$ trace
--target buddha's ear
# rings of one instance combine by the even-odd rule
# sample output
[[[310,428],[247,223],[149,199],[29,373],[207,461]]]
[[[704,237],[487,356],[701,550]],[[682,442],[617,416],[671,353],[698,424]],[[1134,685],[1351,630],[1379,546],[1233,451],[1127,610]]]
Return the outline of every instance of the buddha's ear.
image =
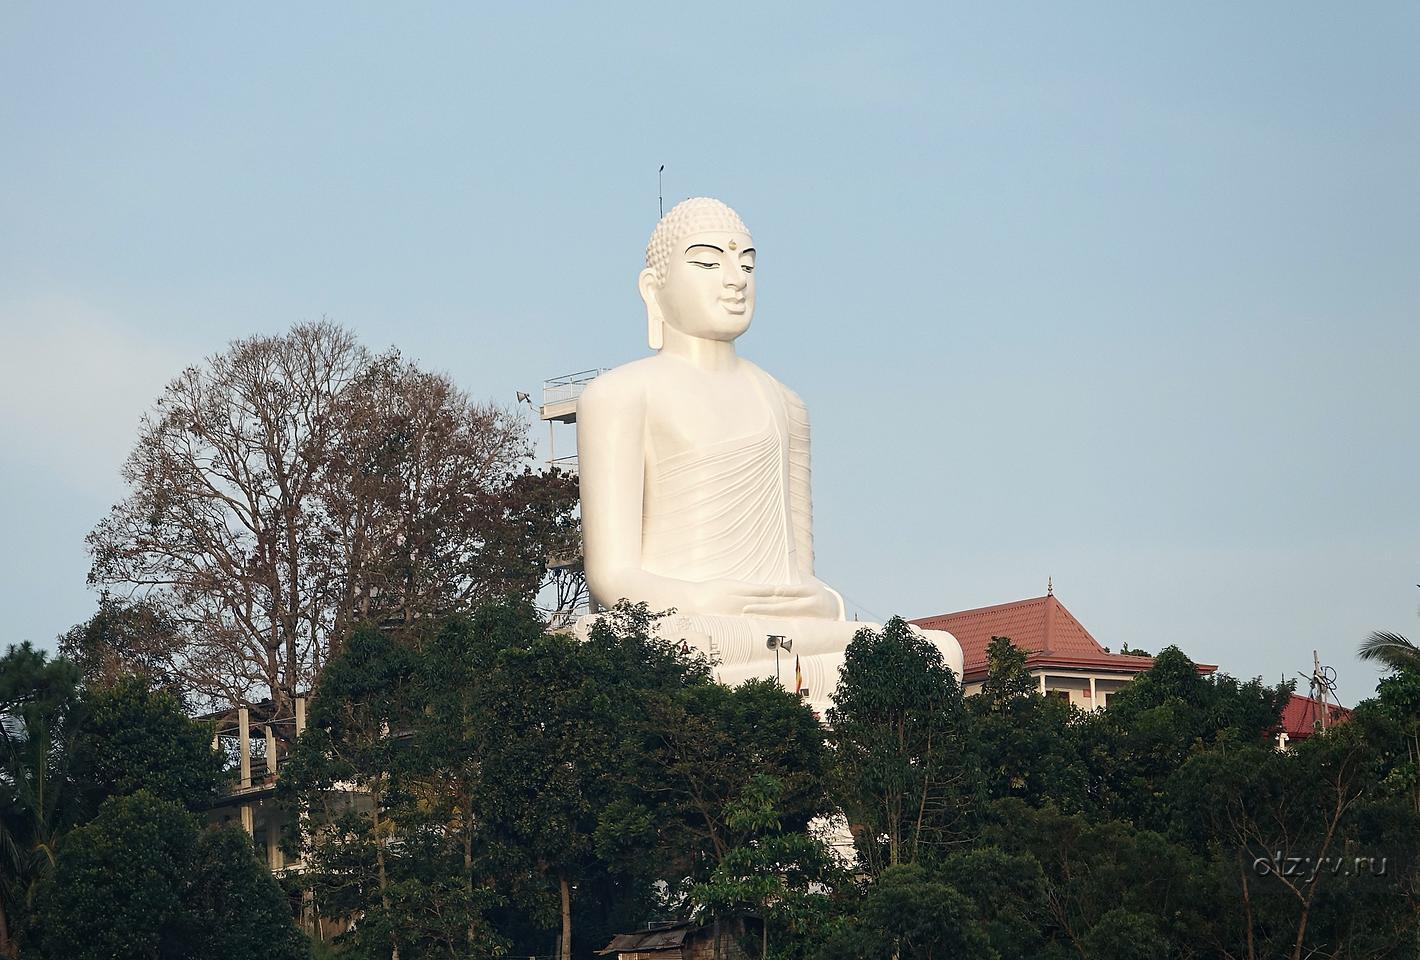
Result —
[[[655,271],[649,267],[640,272],[638,279],[638,289],[647,309],[648,333],[648,344],[652,350],[660,350],[663,346],[663,318],[657,296],[659,284]]]

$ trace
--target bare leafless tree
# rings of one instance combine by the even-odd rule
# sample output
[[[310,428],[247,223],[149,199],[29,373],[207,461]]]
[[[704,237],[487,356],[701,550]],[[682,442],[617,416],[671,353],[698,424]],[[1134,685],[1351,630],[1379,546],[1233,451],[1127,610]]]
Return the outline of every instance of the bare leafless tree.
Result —
[[[499,539],[515,467],[530,454],[525,423],[505,408],[472,402],[445,377],[425,372],[391,354],[371,363],[341,399],[341,434],[333,449],[323,493],[329,565],[347,572],[329,606],[336,637],[344,634],[353,620],[369,618],[399,624],[461,608],[492,593],[531,593],[537,585],[519,581],[519,573],[537,578],[543,567],[520,572],[500,567],[488,548]]]
[[[294,694],[309,686],[354,623],[367,618],[397,626],[453,610],[494,594],[535,595],[547,578],[547,558],[563,540],[576,544],[575,480],[516,470],[529,454],[526,424],[506,409],[473,402],[444,376],[424,372],[392,352],[374,357],[341,327],[324,322],[298,325],[285,335],[249,337],[172,380],[144,422],[123,472],[130,492],[88,536],[93,558],[90,583],[138,597],[179,626],[168,669],[199,699],[248,704],[269,697],[277,714],[286,714]]]

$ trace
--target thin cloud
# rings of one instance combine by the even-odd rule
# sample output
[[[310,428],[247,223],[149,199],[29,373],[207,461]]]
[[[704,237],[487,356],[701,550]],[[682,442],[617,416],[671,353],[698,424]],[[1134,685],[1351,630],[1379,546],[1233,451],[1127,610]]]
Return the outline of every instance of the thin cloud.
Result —
[[[0,420],[0,442],[5,459],[45,472],[70,489],[111,497],[119,488],[118,472],[136,434],[141,417],[159,395],[164,385],[194,358],[170,345],[144,336],[99,307],[73,296],[49,296],[0,305],[0,329],[4,330],[5,349],[0,350],[0,406],[6,413]]]

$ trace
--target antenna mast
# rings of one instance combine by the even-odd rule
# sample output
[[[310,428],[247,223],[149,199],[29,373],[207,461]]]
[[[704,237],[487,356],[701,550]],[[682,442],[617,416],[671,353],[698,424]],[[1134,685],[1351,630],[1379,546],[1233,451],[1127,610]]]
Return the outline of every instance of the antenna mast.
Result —
[[[661,164],[658,171],[658,211],[659,209],[658,219],[664,217],[663,189],[662,188],[662,175],[665,168],[665,164]]]
[[[1332,701],[1340,702],[1336,697],[1336,673],[1333,667],[1320,664],[1318,652],[1313,650],[1313,671],[1309,679],[1309,693],[1313,701],[1320,704],[1320,716],[1319,721],[1321,732],[1325,733],[1328,728]]]

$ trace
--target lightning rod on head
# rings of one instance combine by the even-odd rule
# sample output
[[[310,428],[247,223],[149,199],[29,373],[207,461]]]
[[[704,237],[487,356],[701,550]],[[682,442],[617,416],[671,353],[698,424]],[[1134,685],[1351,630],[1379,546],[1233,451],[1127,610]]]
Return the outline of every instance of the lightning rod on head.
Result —
[[[665,168],[665,164],[661,164],[658,171],[658,203],[659,217],[663,217],[664,213],[662,179],[662,175]]]

